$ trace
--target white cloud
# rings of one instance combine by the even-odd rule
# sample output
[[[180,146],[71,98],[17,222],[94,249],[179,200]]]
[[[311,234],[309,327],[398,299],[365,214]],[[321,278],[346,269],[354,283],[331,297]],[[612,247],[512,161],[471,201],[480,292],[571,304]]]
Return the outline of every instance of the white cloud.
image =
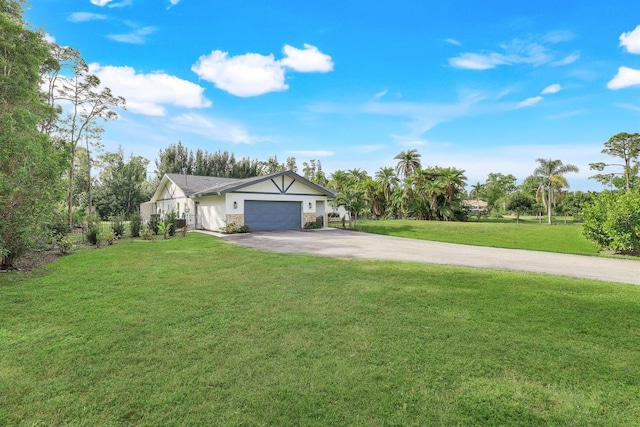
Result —
[[[444,40],[445,42],[456,46],[460,46],[461,44],[460,42],[456,40],[451,38],[448,38]]]
[[[566,30],[559,30],[553,31],[547,33],[542,36],[542,40],[549,43],[554,44],[569,41],[575,38],[574,34],[570,31]]]
[[[580,58],[580,54],[579,52],[575,52],[557,61],[550,63],[552,64],[549,65],[558,67],[559,66],[564,66],[572,64]]]
[[[133,44],[144,44],[146,41],[146,36],[150,35],[156,31],[155,27],[148,26],[138,29],[131,33],[121,34],[113,34],[107,35],[107,38],[119,42]]]
[[[635,54],[640,54],[640,24],[632,31],[621,34],[619,38],[620,42],[620,46],[625,47],[628,52]]]
[[[188,113],[177,116],[170,121],[170,127],[175,129],[200,135],[205,137],[210,140],[218,142],[225,142],[237,144],[241,143],[250,144],[264,140],[267,138],[259,138],[251,136],[247,130],[242,125],[228,120],[216,118],[212,119],[193,113]]]
[[[56,39],[51,34],[47,33],[46,32],[43,36],[44,40],[49,43],[56,43]]]
[[[315,157],[329,157],[335,155],[335,151],[319,150],[312,150],[308,151],[302,150],[300,151],[290,150],[285,151],[289,154],[308,157],[312,158]]]
[[[90,72],[99,77],[103,86],[110,88],[115,96],[123,96],[127,102],[127,109],[134,113],[155,116],[162,116],[166,114],[165,105],[172,105],[187,108],[203,108],[211,106],[211,102],[203,96],[204,88],[196,84],[162,72],[156,72],[148,74],[139,74],[131,67],[102,66],[93,62],[90,66]]]
[[[132,5],[132,0],[124,0],[119,3],[114,3],[109,5],[108,7],[111,8],[118,8]]]
[[[616,105],[621,108],[626,109],[630,111],[639,112],[640,114],[640,106],[626,103],[617,103]]]
[[[509,145],[503,145],[495,148],[501,153],[498,157],[495,150],[488,150],[483,146],[453,149],[449,148],[440,151],[430,148],[429,153],[429,164],[446,165],[454,165],[459,168],[465,170],[468,185],[478,182],[485,182],[488,174],[494,172],[499,171],[504,174],[513,174],[520,184],[538,165],[534,159],[541,157],[545,158],[552,152],[554,158],[560,158],[578,166],[581,173],[566,175],[572,189],[579,190],[594,189],[594,182],[587,177],[593,174],[589,169],[588,164],[594,161],[593,153],[599,153],[602,143],[568,142],[557,145],[535,145],[531,144]],[[510,160],[505,162],[505,158]]]
[[[403,147],[412,148],[421,147],[427,145],[427,140],[411,135],[403,135],[391,134],[390,136],[395,140],[396,144]]]
[[[533,106],[537,104],[543,100],[544,98],[541,96],[537,96],[535,97],[531,97],[519,103],[518,106],[520,108]]]
[[[377,100],[381,99],[383,97],[388,93],[388,89],[385,89],[375,94],[373,98],[374,101]]]
[[[640,70],[638,70],[622,66],[623,67],[619,67],[618,72],[612,80],[607,83],[607,87],[612,90],[616,90],[632,86],[640,85]]]
[[[558,31],[544,35],[535,39],[524,39],[514,39],[507,43],[501,45],[503,52],[492,52],[474,53],[468,52],[449,59],[449,63],[454,67],[459,68],[475,70],[485,70],[494,68],[501,65],[530,64],[534,66],[538,66],[549,64],[554,66],[565,65],[573,62],[579,58],[579,54],[575,53],[554,62],[554,58],[558,57],[559,53],[549,48],[548,45],[552,45],[569,40],[574,36],[569,32]]]
[[[257,96],[271,92],[287,90],[289,86],[284,83],[284,69],[272,55],[266,56],[254,53],[250,53],[233,57],[228,57],[228,53],[216,50],[207,55],[200,56],[199,61],[190,68],[202,79],[214,83],[216,87],[237,96],[246,97]]]
[[[543,89],[542,94],[553,94],[557,93],[562,90],[562,88],[560,84],[552,84]]]
[[[552,60],[552,54],[547,47],[538,43],[527,40],[514,39],[514,40],[501,46],[505,51],[505,57],[510,64],[516,64],[523,63],[537,66],[545,64]]]
[[[477,113],[482,109],[477,106],[486,99],[484,94],[477,92],[460,93],[460,98],[457,102],[449,104],[435,104],[404,102],[369,102],[358,108],[362,114],[370,114],[386,116],[398,116],[405,119],[404,132],[389,134],[396,144],[406,147],[424,146],[428,142],[423,138],[424,134],[439,124],[453,120],[457,118]],[[340,112],[344,107],[336,104],[334,112]],[[353,113],[353,108],[347,108],[348,112]],[[327,111],[327,106],[322,107]]]
[[[368,145],[360,145],[352,147],[355,148],[358,152],[363,153],[370,153],[374,152],[379,151],[385,148],[385,145],[379,144],[370,144]]]
[[[84,22],[100,20],[104,20],[107,18],[106,15],[86,12],[73,12],[67,19],[68,21],[76,23],[79,22]]]
[[[314,46],[304,44],[305,49],[297,49],[286,44],[284,48],[285,58],[279,61],[274,58],[273,54],[267,55],[252,53],[230,57],[226,51],[214,50],[208,55],[202,55],[191,68],[201,79],[214,83],[217,88],[228,92],[236,96],[244,97],[259,96],[267,93],[287,90],[289,86],[285,83],[285,67],[300,72],[330,72],[333,68],[333,63],[330,56],[322,53]]]
[[[91,0],[91,3],[97,6],[104,7],[102,6],[107,6],[110,8],[114,8],[126,6],[131,5],[131,0],[124,0],[119,3],[112,3],[113,0]]]
[[[504,56],[497,53],[480,54],[472,53],[465,53],[459,56],[449,59],[449,63],[456,68],[460,68],[476,70],[485,70],[494,68],[499,65],[504,65],[509,63]]]
[[[318,72],[325,73],[333,70],[334,64],[330,56],[319,51],[317,47],[304,43],[304,49],[298,49],[289,45],[284,45],[283,52],[285,56],[280,62],[284,66],[299,72]]]
[[[579,110],[574,110],[561,113],[548,116],[549,119],[557,120],[561,119],[565,119],[573,117],[584,114],[588,111],[585,109],[577,109]]]

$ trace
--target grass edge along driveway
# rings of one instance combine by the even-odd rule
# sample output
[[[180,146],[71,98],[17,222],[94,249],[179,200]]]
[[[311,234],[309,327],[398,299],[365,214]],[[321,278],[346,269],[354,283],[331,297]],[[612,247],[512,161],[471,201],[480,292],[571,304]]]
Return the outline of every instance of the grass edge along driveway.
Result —
[[[157,425],[560,425],[634,425],[640,417],[640,335],[640,291],[638,287],[551,276],[369,260],[346,260],[277,254],[239,248],[209,236],[192,234],[184,238],[148,242],[132,240],[97,250],[81,251],[28,275],[2,274],[0,288],[0,424]]]
[[[599,247],[586,239],[582,234],[582,224],[556,224],[552,225],[540,224],[535,221],[523,221],[518,224],[514,222],[475,221],[457,222],[402,220],[382,220],[376,221],[369,220],[358,222],[356,229],[370,233],[424,240],[512,249],[521,249],[581,255],[599,255]]]

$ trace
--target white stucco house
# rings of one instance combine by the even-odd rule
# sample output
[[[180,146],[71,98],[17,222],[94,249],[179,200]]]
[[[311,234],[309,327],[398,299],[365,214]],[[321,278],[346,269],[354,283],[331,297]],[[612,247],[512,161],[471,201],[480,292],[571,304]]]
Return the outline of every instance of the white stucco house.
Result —
[[[141,205],[141,214],[144,220],[148,221],[151,214],[158,214],[162,217],[173,210],[179,218],[184,218],[188,228],[216,231],[223,231],[227,225],[248,226],[250,231],[289,229],[302,229],[306,223],[316,221],[317,217],[321,217],[326,227],[328,219],[327,215],[331,210],[328,202],[335,197],[331,191],[308,180],[292,171],[285,171],[273,174],[243,179],[210,177],[178,174],[165,174],[151,200]]]

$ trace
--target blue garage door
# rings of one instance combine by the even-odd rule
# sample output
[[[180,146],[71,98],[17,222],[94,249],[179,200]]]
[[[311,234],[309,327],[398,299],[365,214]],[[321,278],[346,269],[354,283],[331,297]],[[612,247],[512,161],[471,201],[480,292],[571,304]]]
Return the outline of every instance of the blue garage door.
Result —
[[[298,229],[302,228],[302,202],[295,202],[255,201],[245,201],[244,208],[244,220],[250,231],[269,230]]]

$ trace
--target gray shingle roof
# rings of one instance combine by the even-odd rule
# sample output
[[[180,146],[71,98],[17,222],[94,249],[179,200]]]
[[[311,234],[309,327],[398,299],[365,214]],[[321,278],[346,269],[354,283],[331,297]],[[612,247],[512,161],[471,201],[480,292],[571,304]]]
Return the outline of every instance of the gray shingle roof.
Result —
[[[272,174],[241,179],[233,178],[225,178],[177,174],[173,173],[165,174],[168,178],[181,188],[187,197],[200,197],[208,195],[217,195],[240,189],[254,183],[268,180],[281,175],[287,175],[296,180],[304,183],[331,198],[335,197],[333,192],[306,179],[298,175],[291,171],[285,171]]]
[[[225,178],[205,176],[188,175],[173,173],[167,173],[167,177],[184,191],[185,195],[188,197],[196,193],[202,192],[209,189],[228,185],[234,183],[239,183],[240,180],[236,178]]]

